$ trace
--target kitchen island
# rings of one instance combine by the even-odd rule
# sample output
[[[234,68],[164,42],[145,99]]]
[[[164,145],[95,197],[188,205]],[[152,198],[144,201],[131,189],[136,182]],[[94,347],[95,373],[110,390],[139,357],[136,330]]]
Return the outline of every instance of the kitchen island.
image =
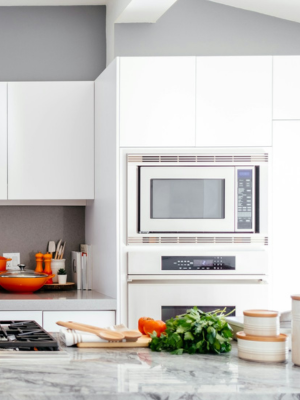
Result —
[[[231,353],[223,355],[188,355],[176,356],[165,353],[153,353],[148,348],[132,349],[79,349],[75,347],[65,348],[61,356],[38,360],[38,357],[29,359],[2,359],[0,354],[0,399],[21,400],[25,399],[36,400],[60,399],[64,400],[79,399],[109,399],[138,400],[142,399],[171,400],[183,399],[187,400],[211,400],[220,399],[233,400],[238,399],[253,400],[278,399],[282,400],[299,399],[300,393],[300,367],[293,366],[290,353],[288,364],[263,364],[241,360],[237,356],[237,344],[233,341],[233,348]]]

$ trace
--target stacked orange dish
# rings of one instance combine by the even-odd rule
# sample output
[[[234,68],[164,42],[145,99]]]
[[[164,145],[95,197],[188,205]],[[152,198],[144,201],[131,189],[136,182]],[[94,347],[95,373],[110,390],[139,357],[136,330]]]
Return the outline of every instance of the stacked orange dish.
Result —
[[[279,334],[279,313],[275,311],[263,310],[248,310],[244,312],[244,331],[236,333],[238,344],[238,356],[243,359],[247,360],[263,362],[286,362],[288,355],[288,336],[284,334]]]

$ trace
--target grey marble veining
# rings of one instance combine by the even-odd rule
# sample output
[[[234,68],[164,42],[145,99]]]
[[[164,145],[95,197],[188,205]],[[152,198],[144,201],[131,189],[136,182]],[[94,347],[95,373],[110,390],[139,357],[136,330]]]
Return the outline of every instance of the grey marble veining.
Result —
[[[147,349],[87,349],[67,348],[67,358],[62,359],[26,360],[2,360],[0,355],[0,398],[12,400],[76,399],[141,400],[210,400],[219,399],[234,400],[238,399],[255,400],[281,400],[300,399],[300,367],[294,367],[290,359],[287,364],[263,364],[238,360],[236,343],[234,343],[232,353],[220,356],[208,355],[192,355],[173,356],[167,353],[154,353]]]
[[[82,291],[78,290],[62,291],[47,291],[31,293],[25,293],[21,294],[8,292],[0,289],[0,311],[7,311],[13,310],[24,311],[55,311],[60,310],[60,311],[101,310],[116,310],[116,299],[104,295],[95,291]]]

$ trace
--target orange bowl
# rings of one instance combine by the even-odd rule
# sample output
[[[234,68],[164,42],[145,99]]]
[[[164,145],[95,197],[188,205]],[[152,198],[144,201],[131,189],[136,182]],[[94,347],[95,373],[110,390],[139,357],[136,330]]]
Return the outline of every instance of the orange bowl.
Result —
[[[1,273],[0,276],[0,285],[5,289],[12,292],[33,292],[39,289],[46,283],[48,279],[52,278],[56,275],[51,275],[43,277],[36,277],[32,278],[24,277],[1,277]]]

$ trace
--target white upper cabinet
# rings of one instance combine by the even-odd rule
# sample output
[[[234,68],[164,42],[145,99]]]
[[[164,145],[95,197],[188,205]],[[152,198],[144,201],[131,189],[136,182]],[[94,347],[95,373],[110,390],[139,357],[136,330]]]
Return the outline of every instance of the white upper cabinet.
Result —
[[[7,200],[7,83],[0,83],[0,200]]]
[[[90,199],[94,198],[94,82],[22,82],[8,84],[8,200],[63,200]]]
[[[272,146],[272,57],[247,57],[197,57],[197,64],[196,91],[197,95],[196,116],[196,146]]]
[[[277,120],[294,119],[300,119],[300,56],[277,56],[273,58],[273,99],[273,119]]]
[[[162,147],[195,146],[195,57],[132,57],[132,58],[120,58],[120,147]]]

